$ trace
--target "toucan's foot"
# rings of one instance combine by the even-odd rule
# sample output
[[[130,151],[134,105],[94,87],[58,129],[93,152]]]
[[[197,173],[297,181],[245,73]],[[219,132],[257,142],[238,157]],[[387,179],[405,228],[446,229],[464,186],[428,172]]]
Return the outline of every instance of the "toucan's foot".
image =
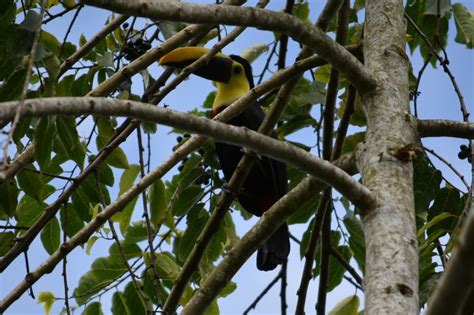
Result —
[[[255,152],[255,151],[250,150],[244,147],[242,147],[241,150],[242,153],[246,155],[250,155],[249,156],[257,158],[259,160],[261,160],[262,156],[256,153]]]
[[[237,198],[238,194],[234,191],[232,189],[226,181],[222,186],[222,190],[227,193],[231,195],[232,195],[233,198]]]

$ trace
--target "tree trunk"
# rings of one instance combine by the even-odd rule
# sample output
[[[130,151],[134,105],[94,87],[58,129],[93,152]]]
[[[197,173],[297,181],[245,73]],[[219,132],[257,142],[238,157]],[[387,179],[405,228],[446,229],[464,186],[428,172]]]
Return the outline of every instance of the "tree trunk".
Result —
[[[364,46],[365,63],[369,71],[375,76],[378,86],[374,91],[368,92],[360,91],[368,122],[365,143],[358,148],[358,164],[364,183],[372,192],[377,200],[377,207],[364,215],[363,221],[366,244],[366,273],[364,283],[366,298],[365,314],[419,314],[418,291],[418,249],[416,233],[413,181],[413,169],[411,161],[412,150],[410,145],[415,143],[415,130],[406,117],[409,112],[408,79],[409,60],[405,53],[405,38],[406,26],[403,16],[404,8],[401,0],[367,0]]]

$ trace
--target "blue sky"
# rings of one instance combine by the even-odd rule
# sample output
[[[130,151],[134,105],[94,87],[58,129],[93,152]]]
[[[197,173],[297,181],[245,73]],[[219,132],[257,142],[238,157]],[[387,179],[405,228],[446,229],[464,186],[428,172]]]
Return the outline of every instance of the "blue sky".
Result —
[[[420,88],[421,94],[419,98],[419,117],[425,119],[434,119],[438,118],[458,120],[462,118],[457,97],[447,76],[442,70],[428,67],[425,73]],[[234,281],[238,283],[238,288],[231,296],[218,300],[222,314],[240,314],[252,302],[255,297],[276,275],[278,271],[268,272],[258,272],[255,267],[255,257],[251,257],[235,277]],[[450,61],[450,66],[462,91],[469,111],[473,109],[474,65],[472,52],[454,42],[455,28],[451,22],[447,50]],[[201,105],[209,92],[214,89],[211,83],[196,77],[192,77],[181,85],[176,92],[169,95],[163,102],[176,110],[186,111]],[[91,264],[96,257],[105,256],[109,244],[100,240],[93,248],[91,256],[87,256],[82,250],[78,249],[68,256],[68,267],[71,293],[82,274],[89,270]],[[68,39],[77,45],[80,34],[84,34],[88,39],[103,26],[105,18],[110,15],[104,10],[86,8],[81,13]],[[467,142],[456,139],[423,139],[423,144],[441,154],[454,165],[470,181],[470,165],[458,159],[459,145]],[[293,243],[288,272],[288,314],[294,310],[296,293],[299,283],[303,263],[300,259],[297,245]],[[169,128],[158,126],[159,132],[152,138],[152,167],[159,165],[169,154],[176,143],[174,135],[168,135]],[[274,40],[273,33],[248,29],[240,38],[224,49],[224,53],[239,53],[253,44],[269,44]],[[23,258],[18,258],[0,277],[0,292],[3,297],[20,281],[25,272]],[[35,294],[41,291],[52,291],[58,296],[63,296],[61,269],[59,265],[52,274],[46,276],[34,285]],[[276,285],[258,305],[253,314],[278,314],[280,309],[279,300],[279,285]],[[9,309],[8,314],[42,314],[42,307],[26,294]],[[344,281],[342,285],[328,295],[327,309],[329,310],[344,297],[354,294],[355,290],[353,286]],[[34,268],[48,257],[40,242],[36,241],[32,245],[30,252],[30,267]],[[72,17],[68,17],[49,24],[45,29],[61,38],[65,34],[68,20]],[[459,179],[434,157],[433,162],[441,169],[450,182],[465,191]],[[318,281],[314,281],[310,284],[307,306],[307,314],[313,313]],[[131,163],[137,163],[135,136],[123,146]],[[239,236],[243,235],[256,221],[256,217],[246,222],[236,215],[235,220]],[[312,131],[298,133],[298,141],[312,145],[316,142]],[[310,20],[314,21],[321,10],[322,2],[311,2]],[[411,59],[416,74],[423,63],[416,51]],[[306,230],[306,225],[292,225],[290,231],[298,237]],[[254,74],[259,74],[265,60],[264,55],[254,63]],[[270,9],[279,10],[284,7],[286,0],[271,1]],[[292,45],[287,59],[290,64],[298,52],[297,45]],[[102,300],[104,313],[109,313],[109,302],[107,296]],[[63,305],[62,301],[57,301],[53,309],[53,314],[59,313]],[[149,69],[156,78],[161,69],[155,64]],[[474,10],[473,1],[459,1],[470,9]],[[91,125],[84,125],[82,132],[86,136]],[[137,94],[140,89],[140,78],[136,75]],[[344,216],[344,209],[338,209],[339,216]],[[254,5],[256,1],[249,1],[248,6]],[[142,211],[137,208],[137,219]],[[118,193],[114,191],[110,196],[115,197]],[[116,173],[116,182],[120,174]]]

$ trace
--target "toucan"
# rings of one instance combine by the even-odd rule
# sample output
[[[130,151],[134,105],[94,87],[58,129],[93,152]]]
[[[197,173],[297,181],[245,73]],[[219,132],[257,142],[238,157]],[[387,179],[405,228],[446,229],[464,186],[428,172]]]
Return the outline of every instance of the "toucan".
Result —
[[[251,169],[248,176],[243,185],[237,199],[244,209],[255,215],[260,216],[288,191],[287,168],[286,163],[265,157],[259,157]],[[228,56],[222,53],[218,53],[206,64],[193,71],[195,75],[214,81],[217,87],[217,91],[212,107],[211,116],[213,117],[223,110],[234,101],[249,91],[254,85],[251,66],[247,60],[237,55]],[[266,271],[275,269],[278,265],[286,262],[290,249],[288,225],[285,223],[270,237],[258,251],[257,256],[257,269]],[[215,142],[215,146],[218,159],[226,180],[229,181],[244,153],[242,147],[219,142]],[[160,64],[182,69],[210,51],[202,47],[180,47],[163,56],[160,60]],[[257,130],[264,119],[264,113],[259,102],[256,101],[245,109],[242,113],[228,121],[229,124]],[[274,131],[271,137],[275,137]]]

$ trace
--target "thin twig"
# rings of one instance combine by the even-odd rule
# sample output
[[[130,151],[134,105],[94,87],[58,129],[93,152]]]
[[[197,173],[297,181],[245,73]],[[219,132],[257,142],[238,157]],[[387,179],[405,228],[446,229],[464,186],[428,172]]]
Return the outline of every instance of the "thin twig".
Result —
[[[280,279],[282,275],[281,272],[262,290],[262,291],[248,307],[244,310],[243,315],[245,315],[249,314],[250,311],[256,307],[259,302],[268,292]]]
[[[23,252],[25,261],[26,275],[27,277],[30,273],[30,268],[28,256],[28,252],[26,251]],[[33,287],[31,284],[28,288],[29,294],[32,299],[35,299],[34,290],[33,292]]]
[[[469,120],[469,113],[467,109],[464,101],[464,97],[461,92],[456,80],[449,67],[448,66],[448,61],[439,55],[435,48],[427,37],[423,32],[408,14],[404,12],[405,17],[415,30],[422,38],[433,54],[438,60],[443,68],[444,72],[446,72],[451,81],[460,103],[460,108],[463,115],[463,120],[467,123]]]
[[[362,278],[357,272],[350,264],[350,263],[346,261],[342,255],[333,247],[330,248],[330,253],[333,257],[337,259],[340,264],[346,269],[357,282],[361,287],[363,285]]]
[[[287,262],[284,262],[281,267],[281,272],[280,270],[281,276],[280,299],[281,311],[281,315],[286,315],[287,307],[288,307],[287,302],[286,294],[287,284]]]
[[[465,186],[467,190],[469,190],[469,186],[464,177],[451,163],[438,154],[433,150],[424,146],[423,145],[423,149],[431,154],[441,161],[443,163],[455,173],[463,183]]]
[[[63,259],[63,270],[62,274],[63,278],[63,282],[65,306],[66,313],[67,315],[71,315],[71,311],[69,303],[69,296],[68,291],[69,289],[67,275],[67,254]],[[68,219],[68,210],[67,203],[65,203],[64,206],[64,214],[63,239],[63,243],[67,241]]]
[[[58,57],[60,60],[63,53],[64,47],[66,43],[68,37],[77,18],[83,7],[84,6],[80,6],[76,11],[69,25],[63,40]]]
[[[321,231],[320,254],[320,270],[319,277],[318,296],[316,306],[316,311],[318,315],[324,315],[326,310],[327,289],[329,277],[329,263],[331,243],[331,213],[332,203],[330,202],[325,212],[323,221],[323,225]]]
[[[148,246],[150,251],[150,265],[152,277],[152,281],[157,299],[159,299],[160,294],[159,287],[160,289],[159,277],[156,271],[156,258],[154,249],[153,244],[153,228],[151,224],[150,215],[148,210],[148,206],[145,189],[141,194],[143,203],[143,216],[146,222]],[[141,130],[140,128],[137,128],[137,137],[139,156],[140,169],[141,179],[145,176],[143,153],[144,150],[142,141]]]

